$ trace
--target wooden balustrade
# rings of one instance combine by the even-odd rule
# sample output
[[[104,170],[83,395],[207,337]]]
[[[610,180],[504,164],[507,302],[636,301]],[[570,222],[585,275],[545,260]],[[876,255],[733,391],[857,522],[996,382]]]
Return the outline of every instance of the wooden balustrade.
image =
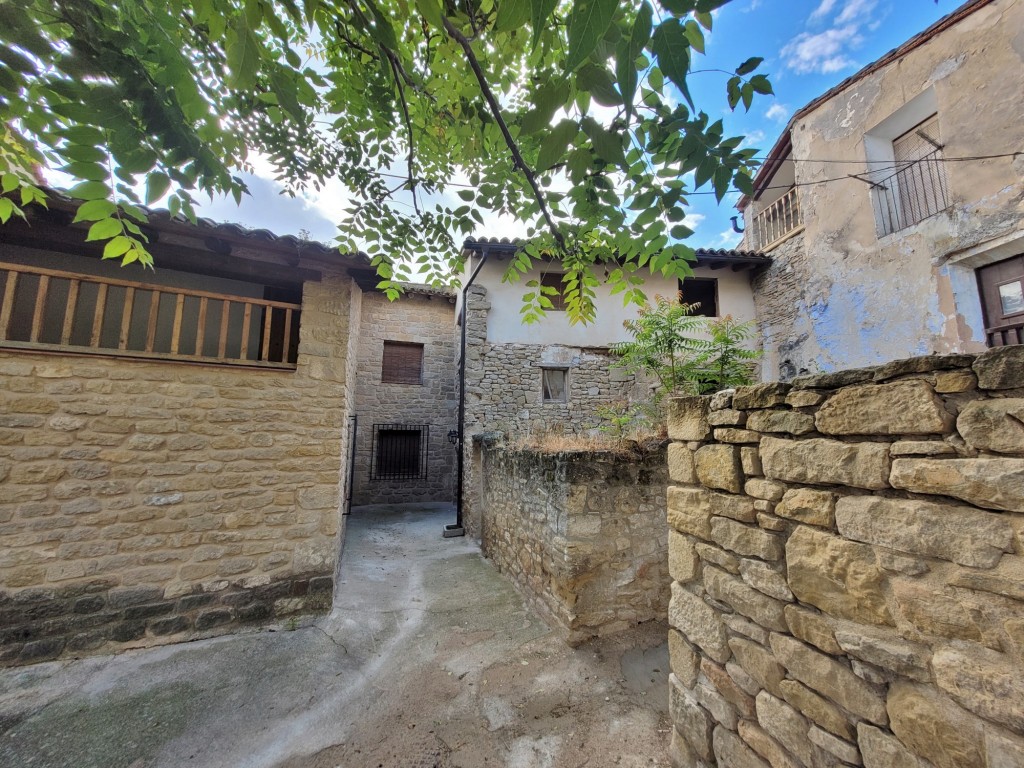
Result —
[[[767,250],[794,232],[803,225],[803,218],[797,195],[797,189],[793,187],[777,200],[772,203],[754,217],[753,224],[758,250]]]
[[[4,280],[0,308],[0,348],[52,351],[290,369],[295,369],[300,304],[115,279],[11,263],[0,262],[0,279]]]

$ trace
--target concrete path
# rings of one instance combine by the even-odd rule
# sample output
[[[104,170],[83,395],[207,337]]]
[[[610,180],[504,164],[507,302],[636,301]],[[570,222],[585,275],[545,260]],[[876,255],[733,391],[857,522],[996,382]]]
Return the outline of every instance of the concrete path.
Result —
[[[650,626],[571,650],[533,614],[469,539],[441,539],[441,529],[453,514],[442,504],[357,508],[350,519],[333,614],[291,631],[281,626],[235,636],[0,672],[0,766],[91,768],[410,768],[498,766],[526,768],[667,766],[667,657],[664,626]]]

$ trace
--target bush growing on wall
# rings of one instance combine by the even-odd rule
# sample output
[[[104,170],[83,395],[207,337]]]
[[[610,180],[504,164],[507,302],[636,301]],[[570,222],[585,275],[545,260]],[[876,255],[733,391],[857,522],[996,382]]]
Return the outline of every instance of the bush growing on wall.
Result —
[[[633,373],[643,372],[657,379],[656,400],[667,394],[704,394],[753,383],[755,361],[762,352],[745,348],[743,344],[753,336],[753,323],[739,323],[730,316],[714,319],[693,315],[699,304],[684,304],[678,294],[674,301],[658,296],[653,306],[641,309],[637,318],[623,323],[634,339],[613,345],[611,350],[621,358],[614,364]]]

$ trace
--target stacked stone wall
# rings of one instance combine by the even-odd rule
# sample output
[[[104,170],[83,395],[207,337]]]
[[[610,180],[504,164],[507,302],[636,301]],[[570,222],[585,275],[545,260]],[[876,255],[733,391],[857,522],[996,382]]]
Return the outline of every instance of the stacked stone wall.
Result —
[[[323,280],[304,285],[297,369],[293,372],[92,357],[0,352],[0,663],[16,664],[130,644],[136,646],[175,641],[226,631],[238,624],[329,607],[341,535],[342,444],[348,398],[349,350],[354,285],[346,276],[325,274]]]
[[[451,501],[454,497],[456,449],[447,439],[447,432],[457,427],[458,398],[456,357],[458,340],[453,297],[443,292],[427,294],[409,292],[393,302],[381,293],[367,292],[362,297],[356,380],[355,412],[359,420],[356,442],[353,502],[357,504],[398,503],[432,501]],[[426,447],[426,477],[403,479],[371,477],[374,424],[412,424],[429,426],[429,441]],[[383,348],[385,340],[424,344],[422,384],[394,384],[381,382]]]
[[[1005,768],[1024,765],[1024,395],[1024,346],[980,354],[916,358],[871,368],[795,378],[792,384],[764,384],[706,398],[678,398],[669,404],[668,494],[670,603],[670,699],[674,765],[740,768],[850,766],[873,768]]]
[[[483,552],[529,596],[530,600],[566,632],[570,643],[619,631],[648,620],[664,619],[668,602],[667,539],[664,523],[665,503],[663,483],[667,481],[665,444],[621,452],[570,452],[553,454],[507,448],[498,443],[484,443],[482,458],[483,494],[481,526]]]

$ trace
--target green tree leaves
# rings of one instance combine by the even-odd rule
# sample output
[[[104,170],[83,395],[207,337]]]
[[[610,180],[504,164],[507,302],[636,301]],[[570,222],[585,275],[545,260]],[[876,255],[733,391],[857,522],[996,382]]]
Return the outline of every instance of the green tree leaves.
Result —
[[[105,257],[148,264],[142,204],[166,204],[171,214],[195,218],[193,193],[244,196],[243,171],[269,166],[288,194],[300,195],[337,177],[349,198],[339,215],[341,247],[365,251],[378,268],[383,288],[393,295],[404,280],[446,283],[459,268],[461,238],[479,233],[488,213],[510,214],[522,222],[529,244],[510,265],[509,280],[525,274],[538,259],[558,259],[567,278],[560,287],[573,321],[592,320],[595,288],[604,279],[625,302],[644,303],[643,273],[684,276],[691,251],[683,244],[690,171],[720,198],[735,189],[749,190],[754,156],[712,119],[721,104],[696,105],[688,86],[692,64],[710,44],[711,12],[725,0],[492,0],[478,4],[435,0],[176,0],[162,4],[144,0],[0,0],[0,100],[6,111],[0,130],[0,220],[22,215],[24,205],[46,204],[34,176],[36,167],[59,168],[76,179],[69,192],[80,204],[75,220],[90,225],[84,236],[105,243]],[[734,108],[772,90],[756,56],[745,59],[722,83],[722,100]],[[545,309],[546,291],[536,291],[531,317]]]

